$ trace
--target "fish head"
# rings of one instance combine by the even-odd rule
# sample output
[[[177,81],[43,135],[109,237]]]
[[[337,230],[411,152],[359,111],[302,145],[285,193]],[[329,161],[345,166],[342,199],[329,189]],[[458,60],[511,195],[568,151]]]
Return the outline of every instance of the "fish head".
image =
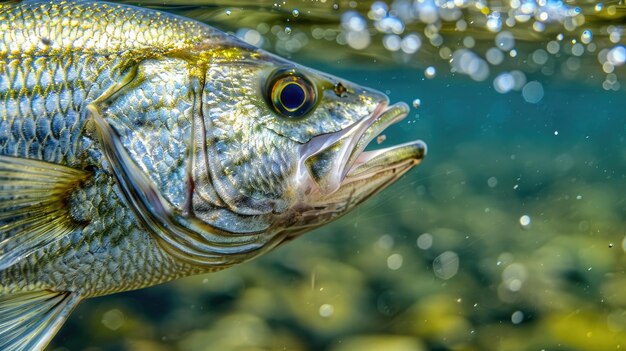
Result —
[[[426,145],[418,140],[381,150],[365,151],[366,146],[388,126],[403,119],[410,109],[403,103],[391,105],[385,94],[303,66],[256,49],[245,54],[237,53],[238,59],[231,59],[208,66],[202,97],[202,117],[205,131],[206,173],[203,183],[196,180],[196,191],[211,189],[213,196],[206,191],[202,198],[211,200],[239,218],[230,222],[231,227],[247,223],[241,231],[262,231],[288,239],[337,218],[393,182],[423,159],[426,152]],[[196,201],[196,213],[203,204]]]

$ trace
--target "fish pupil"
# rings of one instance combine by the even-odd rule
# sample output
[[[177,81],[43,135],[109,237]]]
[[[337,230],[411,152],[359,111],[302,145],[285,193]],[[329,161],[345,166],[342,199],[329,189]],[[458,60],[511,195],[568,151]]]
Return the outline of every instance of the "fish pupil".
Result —
[[[316,105],[317,97],[315,86],[303,75],[291,69],[286,70],[282,69],[271,74],[265,84],[264,97],[269,106],[283,118],[294,120],[300,120],[312,111]]]
[[[280,94],[280,101],[283,106],[287,110],[292,112],[302,107],[306,100],[306,93],[304,89],[298,84],[294,82],[291,82],[284,86]]]

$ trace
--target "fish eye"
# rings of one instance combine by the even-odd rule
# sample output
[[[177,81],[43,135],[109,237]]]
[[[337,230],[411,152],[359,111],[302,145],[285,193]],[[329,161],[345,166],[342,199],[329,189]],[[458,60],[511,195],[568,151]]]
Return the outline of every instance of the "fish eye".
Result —
[[[288,118],[296,118],[304,116],[314,108],[316,101],[316,92],[312,83],[302,75],[290,70],[282,70],[275,73],[269,81],[266,93],[266,97],[269,103],[277,113]]]

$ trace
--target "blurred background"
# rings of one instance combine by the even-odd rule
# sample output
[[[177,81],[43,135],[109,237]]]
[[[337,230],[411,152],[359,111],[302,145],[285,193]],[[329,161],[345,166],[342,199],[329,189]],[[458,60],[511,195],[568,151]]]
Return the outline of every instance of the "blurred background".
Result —
[[[405,101],[414,106],[408,118],[388,130],[380,147],[421,137],[430,147],[426,160],[399,182],[342,219],[306,235],[250,263],[212,274],[192,277],[156,287],[89,300],[78,307],[49,350],[255,351],[259,350],[328,351],[405,351],[488,350],[585,351],[626,349],[626,98],[624,85],[626,54],[624,34],[626,7],[620,2],[507,0],[285,1],[175,1],[126,1],[202,20],[260,47],[312,67],[386,92],[392,101]]]

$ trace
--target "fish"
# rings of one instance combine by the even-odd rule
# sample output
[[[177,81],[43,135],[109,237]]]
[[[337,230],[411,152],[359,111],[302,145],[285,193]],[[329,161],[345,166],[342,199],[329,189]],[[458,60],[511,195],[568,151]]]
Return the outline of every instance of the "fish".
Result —
[[[160,11],[107,2],[29,0],[0,3],[0,350],[43,350],[73,310],[84,299],[152,286],[190,275],[218,271],[252,259],[340,217],[391,184],[423,160],[427,145],[420,139],[377,150],[365,150],[375,137],[409,113],[406,103],[391,104],[385,94],[290,61],[246,43],[204,23]]]

